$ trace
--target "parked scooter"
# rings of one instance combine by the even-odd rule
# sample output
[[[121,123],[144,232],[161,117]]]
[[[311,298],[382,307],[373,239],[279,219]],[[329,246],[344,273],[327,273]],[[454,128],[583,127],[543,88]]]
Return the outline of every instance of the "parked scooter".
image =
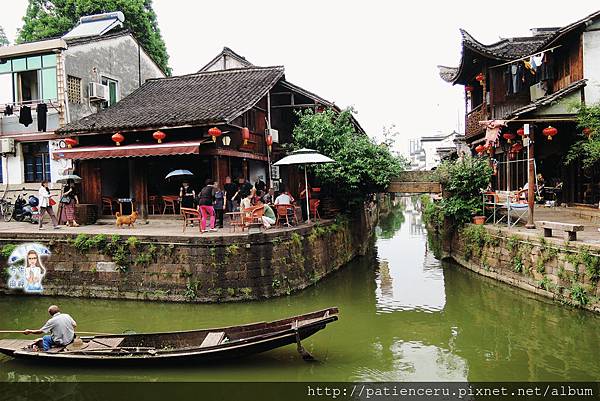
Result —
[[[16,221],[20,222],[27,221],[33,224],[37,224],[39,220],[39,208],[38,210],[39,200],[35,196],[31,195],[25,200],[26,195],[28,194],[24,193],[17,196],[14,204],[13,217]]]

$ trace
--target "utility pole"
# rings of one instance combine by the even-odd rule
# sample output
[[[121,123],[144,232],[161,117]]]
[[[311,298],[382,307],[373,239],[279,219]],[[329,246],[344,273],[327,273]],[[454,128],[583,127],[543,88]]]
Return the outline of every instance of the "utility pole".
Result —
[[[528,157],[528,218],[527,223],[525,227],[529,229],[535,229],[534,216],[535,194],[535,181],[534,148],[534,131],[530,124],[524,124],[524,132],[527,139]]]

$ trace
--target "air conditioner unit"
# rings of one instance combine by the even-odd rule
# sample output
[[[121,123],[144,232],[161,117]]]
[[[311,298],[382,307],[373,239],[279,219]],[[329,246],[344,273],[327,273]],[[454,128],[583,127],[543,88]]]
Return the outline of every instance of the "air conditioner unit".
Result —
[[[534,101],[542,97],[546,96],[547,92],[542,82],[530,86],[530,101]]]
[[[109,91],[108,86],[93,82],[90,82],[88,88],[89,97],[90,101],[105,101],[108,99]]]
[[[5,153],[14,153],[15,151],[15,143],[14,138],[3,138],[1,139],[0,140],[0,153],[4,154]]]
[[[279,141],[278,130],[274,129],[267,129],[267,136],[269,133],[272,137],[274,143],[278,143]]]

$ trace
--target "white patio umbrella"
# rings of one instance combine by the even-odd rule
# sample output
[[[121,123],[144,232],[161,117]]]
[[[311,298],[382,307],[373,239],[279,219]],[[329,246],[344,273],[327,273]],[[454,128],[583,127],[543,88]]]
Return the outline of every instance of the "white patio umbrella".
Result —
[[[307,221],[310,222],[309,192],[308,187],[307,170],[306,165],[310,164],[331,163],[336,161],[313,150],[304,148],[293,152],[289,155],[274,163],[275,166],[290,165],[304,165],[305,178],[306,203],[308,219]]]

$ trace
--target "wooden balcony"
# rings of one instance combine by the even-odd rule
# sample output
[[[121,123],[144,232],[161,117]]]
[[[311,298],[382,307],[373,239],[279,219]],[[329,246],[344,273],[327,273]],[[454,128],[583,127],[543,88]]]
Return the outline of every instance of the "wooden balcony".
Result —
[[[487,105],[481,104],[474,109],[466,115],[465,128],[465,138],[468,139],[473,137],[483,132],[484,128],[479,124],[479,121],[487,120]]]

